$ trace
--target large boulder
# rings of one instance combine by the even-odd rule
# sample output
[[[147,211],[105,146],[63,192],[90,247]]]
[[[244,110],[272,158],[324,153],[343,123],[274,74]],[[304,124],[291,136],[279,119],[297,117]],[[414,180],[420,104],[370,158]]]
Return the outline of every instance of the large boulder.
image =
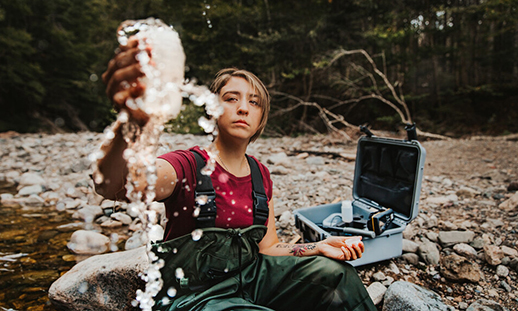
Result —
[[[145,272],[149,265],[149,260],[144,246],[133,250],[93,256],[77,264],[53,283],[49,290],[49,299],[57,310],[75,311],[94,310],[138,310],[131,304],[136,296],[137,289],[144,289],[145,285],[138,274]]]
[[[390,286],[386,292],[384,298],[383,311],[401,311],[399,310],[412,311],[433,310],[440,311],[446,311],[451,309],[447,305],[443,303],[441,298],[438,294],[412,283],[404,281],[397,281]]]

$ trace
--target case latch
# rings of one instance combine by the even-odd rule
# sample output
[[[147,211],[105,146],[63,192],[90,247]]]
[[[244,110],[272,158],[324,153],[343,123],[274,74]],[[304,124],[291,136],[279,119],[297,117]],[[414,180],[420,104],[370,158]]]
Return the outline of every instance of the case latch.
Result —
[[[411,124],[407,123],[406,125],[405,123],[405,129],[407,132],[407,137],[408,141],[417,140],[416,124],[415,123]]]

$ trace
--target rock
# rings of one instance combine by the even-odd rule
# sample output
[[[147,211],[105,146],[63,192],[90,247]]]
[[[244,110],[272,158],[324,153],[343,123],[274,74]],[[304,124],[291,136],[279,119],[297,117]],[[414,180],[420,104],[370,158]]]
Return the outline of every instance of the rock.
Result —
[[[438,242],[438,233],[430,231],[425,233],[426,239],[427,237],[430,241],[434,242]]]
[[[374,304],[374,305],[378,305],[382,301],[386,291],[387,291],[387,288],[379,282],[374,282],[367,287],[367,291]]]
[[[39,196],[35,194],[31,194],[30,196],[19,202],[24,206],[35,207],[43,207],[45,204],[45,200]]]
[[[144,289],[145,284],[139,277],[139,273],[144,273],[149,265],[147,255],[144,247],[134,250],[94,256],[87,259],[77,264],[69,271],[63,275],[52,284],[49,290],[48,296],[53,305],[59,310],[81,311],[86,310],[133,310],[131,303],[135,298],[137,289]]]
[[[110,239],[102,234],[96,232],[84,230],[78,230],[73,233],[67,246],[71,251],[77,254],[100,254],[105,252],[109,249]]]
[[[499,208],[506,211],[510,211],[514,209],[518,208],[518,192],[517,192],[513,195],[507,200],[503,202],[499,205]]]
[[[403,238],[402,251],[408,253],[416,253],[419,246],[420,245],[410,240],[404,239]]]
[[[438,226],[438,220],[437,216],[433,215],[431,215],[425,222],[427,230],[428,229],[433,228]]]
[[[393,262],[391,261],[389,264],[389,265],[388,269],[393,273],[397,275],[401,274],[400,273],[400,270],[397,265]]]
[[[505,246],[501,246],[501,249],[504,255],[510,257],[518,257],[518,251],[516,249],[503,245]]]
[[[286,211],[284,212],[283,212],[279,219],[278,224],[280,228],[288,228],[291,223],[294,222],[293,216],[291,212],[292,211]]]
[[[102,209],[98,206],[92,205],[87,205],[77,211],[71,216],[76,219],[80,219],[86,222],[93,222],[97,217],[102,215],[103,213]]]
[[[146,245],[147,241],[145,237],[143,235],[143,230],[139,230],[134,232],[132,236],[125,242],[125,250],[130,250],[138,248],[142,246]]]
[[[440,260],[441,266],[441,274],[448,279],[454,281],[467,281],[476,283],[480,280],[481,276],[481,271],[479,267],[476,263],[456,254],[450,254],[452,255],[445,256]]]
[[[37,194],[35,195],[42,193],[44,190],[42,186],[38,184],[39,185],[34,185],[26,186],[22,188],[18,191],[18,195],[21,196],[30,196],[28,195]]]
[[[417,251],[418,255],[422,258],[425,263],[432,265],[436,265],[439,263],[440,257],[440,253],[435,243],[427,241],[420,245]]]
[[[469,306],[466,310],[467,311],[507,311],[507,309],[503,307],[499,304],[493,301],[484,299],[479,299],[474,303]]]
[[[384,299],[383,311],[399,311],[403,310],[408,311],[415,311],[430,310],[445,311],[449,310],[448,306],[442,302],[441,297],[437,294],[412,283],[404,281],[396,281],[388,288],[385,294]]]
[[[125,213],[117,212],[115,213],[110,215],[111,218],[120,222],[125,225],[128,225],[132,223],[132,218],[126,214]]]
[[[402,234],[404,239],[411,240],[416,234],[416,230],[415,230],[413,225],[412,224],[408,224],[405,228]]]
[[[305,159],[306,163],[306,164],[311,165],[320,166],[325,164],[325,161],[323,157],[317,156],[313,156],[315,157],[309,157]]]
[[[439,205],[443,205],[449,203],[458,201],[458,199],[457,195],[453,194],[452,195],[435,197],[429,197],[425,200],[427,203]]]
[[[0,203],[5,204],[5,202],[11,201],[14,197],[12,194],[8,193],[3,193],[1,194],[0,195]]]
[[[502,259],[504,256],[503,252],[498,246],[492,245],[485,245],[483,249],[484,251],[484,258],[488,264],[495,266],[500,264]]]
[[[453,231],[458,229],[458,226],[455,224],[448,220],[446,221],[441,221],[440,225],[443,230]]]
[[[484,245],[486,245],[487,242],[481,237],[478,237],[474,239],[470,244],[473,248],[478,249],[478,250],[483,249]]]
[[[514,182],[510,182],[507,188],[507,191],[514,191],[518,190],[518,181],[512,181]]]
[[[419,257],[417,254],[413,253],[404,253],[402,256],[402,257],[406,262],[415,266],[418,265],[419,261]]]
[[[374,273],[372,277],[374,281],[380,282],[386,279],[386,277],[384,273],[380,271],[379,271],[375,273]]]
[[[289,164],[289,160],[287,154],[283,152],[278,152],[280,153],[275,153],[271,155],[270,156],[267,160],[266,162],[272,164],[276,165]]]
[[[508,283],[502,280],[500,284],[501,284],[501,288],[502,287],[509,293],[511,293],[513,289],[512,288],[509,284],[506,284]]]
[[[388,287],[389,286],[394,282],[394,278],[389,276],[388,277],[387,275],[385,280],[381,282],[384,286]],[[414,253],[413,255],[415,255]]]
[[[107,220],[101,223],[100,226],[104,228],[115,228],[122,227],[123,225],[123,223],[119,221],[112,219],[107,219]]]
[[[289,175],[291,171],[283,166],[281,165],[274,165],[269,169],[271,174],[278,175]]]
[[[18,189],[20,189],[26,186],[39,185],[43,185],[45,184],[45,180],[39,174],[31,172],[28,172],[21,175],[19,181]]]
[[[451,245],[462,243],[469,243],[474,240],[475,234],[475,233],[471,231],[440,231],[439,234],[438,239],[441,245],[444,247],[453,246]]]
[[[496,271],[496,275],[497,275],[501,277],[507,277],[509,274],[509,270],[506,266],[502,265],[498,265]]]
[[[455,244],[453,248],[455,252],[461,256],[463,256],[469,258],[476,258],[477,254],[477,251],[471,246],[467,244],[463,243]]]
[[[463,186],[458,191],[457,189],[456,194],[458,197],[471,198],[472,198],[479,194],[479,192],[471,188]]]

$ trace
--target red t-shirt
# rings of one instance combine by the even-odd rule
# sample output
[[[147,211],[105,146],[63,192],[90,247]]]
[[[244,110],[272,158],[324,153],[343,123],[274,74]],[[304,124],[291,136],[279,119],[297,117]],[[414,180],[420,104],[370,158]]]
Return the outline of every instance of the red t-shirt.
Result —
[[[197,227],[193,214],[195,206],[194,199],[194,194],[196,186],[196,159],[190,150],[195,150],[200,152],[205,160],[209,158],[207,152],[198,147],[194,147],[188,150],[177,150],[158,157],[165,160],[172,165],[176,172],[178,180],[175,188],[171,196],[164,200],[168,220],[165,227],[164,242],[192,232]],[[253,207],[251,175],[243,177],[237,177],[228,172],[216,162],[215,171],[210,175],[216,194],[216,200],[217,213],[215,225],[220,228],[245,228],[253,225]],[[257,160],[262,176],[264,188],[269,202],[272,196],[272,183],[268,169]]]

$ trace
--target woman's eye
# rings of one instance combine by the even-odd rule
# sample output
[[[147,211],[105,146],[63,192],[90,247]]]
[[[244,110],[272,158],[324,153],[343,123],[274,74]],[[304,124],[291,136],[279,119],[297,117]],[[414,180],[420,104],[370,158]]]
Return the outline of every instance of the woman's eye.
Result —
[[[259,106],[260,105],[259,102],[255,101],[250,101],[251,104],[255,106]]]
[[[237,99],[233,97],[228,97],[230,98],[225,99],[225,101],[230,102],[238,100]]]

